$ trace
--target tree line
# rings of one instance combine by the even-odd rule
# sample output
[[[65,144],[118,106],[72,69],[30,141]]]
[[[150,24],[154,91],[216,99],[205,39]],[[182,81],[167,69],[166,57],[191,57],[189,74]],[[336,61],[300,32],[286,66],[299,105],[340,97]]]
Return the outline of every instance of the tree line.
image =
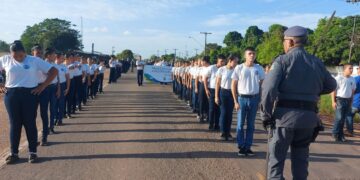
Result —
[[[229,32],[224,38],[223,43],[226,45],[223,47],[215,43],[209,43],[207,46],[207,51],[212,61],[215,61],[217,55],[222,54],[226,55],[235,54],[242,58],[243,51],[247,47],[254,47],[257,51],[257,60],[261,65],[269,64],[279,55],[284,54],[282,45],[283,37],[283,33],[288,27],[278,24],[272,24],[267,32],[265,32],[256,26],[249,26],[244,36],[240,33],[236,31]],[[354,16],[350,16],[343,18],[335,16],[327,32],[324,32],[328,19],[324,18],[320,19],[315,30],[308,29],[309,34],[306,49],[309,53],[313,53],[316,45],[318,46],[316,56],[323,60],[326,65],[338,65],[349,61],[349,57],[350,41],[351,39],[354,21]],[[352,63],[359,63],[360,59],[360,31],[360,27],[357,26],[355,30],[354,43],[352,54],[350,61]],[[323,42],[319,42],[321,39],[323,35]],[[359,19],[358,15],[355,19]]]

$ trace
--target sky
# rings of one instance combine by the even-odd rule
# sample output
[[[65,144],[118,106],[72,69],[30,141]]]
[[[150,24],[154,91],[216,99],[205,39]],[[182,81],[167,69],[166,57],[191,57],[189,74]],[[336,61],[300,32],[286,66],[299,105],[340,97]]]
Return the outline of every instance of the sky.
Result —
[[[269,26],[276,23],[284,25],[288,27],[298,25],[315,29],[320,18],[329,17],[335,9],[336,16],[345,17],[351,15],[360,14],[360,5],[348,3],[344,0],[223,0],[96,0],[64,0],[60,1],[44,0],[0,0],[0,39],[9,43],[20,38],[27,26],[31,26],[42,21],[47,18],[59,18],[72,22],[77,30],[81,31],[81,17],[83,21],[83,37],[84,51],[90,52],[92,42],[95,46],[95,50],[107,54],[111,54],[113,46],[116,54],[125,49],[130,49],[135,53],[147,58],[153,55],[162,55],[166,53],[174,53],[174,49],[178,49],[176,54],[182,56],[194,56],[196,51],[201,52],[204,48],[204,35],[199,32],[212,32],[208,37],[208,43],[217,43],[223,46],[222,42],[226,34],[231,31],[237,31],[243,34],[249,26],[255,25],[267,32]]]

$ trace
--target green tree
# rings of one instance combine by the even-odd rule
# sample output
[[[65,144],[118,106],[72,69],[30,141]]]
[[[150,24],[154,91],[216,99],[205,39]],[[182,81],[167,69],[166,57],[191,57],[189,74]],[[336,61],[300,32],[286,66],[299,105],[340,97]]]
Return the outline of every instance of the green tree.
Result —
[[[223,48],[219,45],[215,43],[208,43],[207,45],[208,53],[209,51],[208,56],[209,54],[211,64],[214,64],[216,61],[217,57],[221,52],[221,48]]]
[[[242,34],[236,31],[231,31],[233,32],[229,32],[225,37],[223,41],[224,44],[226,44],[226,46],[230,46],[241,47],[243,39],[242,35],[240,35]]]
[[[122,60],[130,59],[134,59],[134,55],[132,51],[128,49],[123,50],[121,53],[120,53],[116,55],[117,59]]]
[[[333,21],[327,32],[325,32],[325,27],[328,21],[329,20],[324,18],[319,20],[318,25],[313,34],[308,37],[311,42],[311,46],[310,44],[307,48],[311,54],[312,52],[313,54],[315,46],[319,46],[317,48],[316,56],[323,60],[325,64],[330,65],[338,65],[343,62],[348,62],[349,54],[349,50],[352,31],[353,25],[353,16],[349,16],[344,18],[334,17]],[[353,50],[353,54],[351,60],[352,63],[358,63],[359,61],[358,59],[360,56],[359,42],[355,41],[355,45]],[[358,27],[354,32],[359,32],[360,28]],[[357,16],[358,20],[360,16]]]
[[[256,26],[251,26],[247,29],[243,42],[243,47],[252,47],[256,48],[262,41],[264,32]]]
[[[0,40],[0,52],[9,52],[9,44],[8,44],[4,41]]]
[[[55,18],[56,19],[46,19],[39,23],[32,26],[28,26],[24,32],[21,36],[21,40],[23,43],[25,48],[28,53],[30,52],[31,48],[34,44],[40,44],[43,48],[52,47],[60,51],[78,50],[83,48],[80,40],[81,37],[78,30],[73,29],[73,26],[71,22]]]
[[[257,47],[257,53],[258,51],[257,59],[260,64],[270,64],[273,60],[275,58],[281,54],[283,54],[283,34],[287,27],[278,24],[274,24],[269,27],[269,32],[264,33],[264,41],[260,44]]]

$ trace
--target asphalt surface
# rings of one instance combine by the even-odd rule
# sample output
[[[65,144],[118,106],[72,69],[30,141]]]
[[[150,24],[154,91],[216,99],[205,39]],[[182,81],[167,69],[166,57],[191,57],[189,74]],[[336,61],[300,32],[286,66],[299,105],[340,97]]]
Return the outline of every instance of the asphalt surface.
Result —
[[[118,83],[107,86],[104,94],[99,95],[95,101],[89,103],[85,110],[75,115],[74,119],[65,119],[65,125],[55,129],[61,134],[50,135],[49,139],[50,147],[39,147],[38,154],[40,158],[38,163],[34,164],[27,163],[27,152],[26,148],[20,152],[21,161],[14,165],[3,165],[0,171],[0,179],[12,180],[31,179],[37,180],[44,179],[60,180],[69,179],[92,179],[96,180],[125,179],[235,179],[261,179],[265,168],[266,144],[266,132],[262,130],[258,121],[253,148],[257,156],[241,158],[237,156],[237,148],[235,141],[229,142],[223,142],[219,140],[220,133],[209,132],[206,124],[200,124],[185,103],[176,99],[171,90],[171,85],[162,85],[145,83],[143,87],[138,87],[136,83],[135,74],[125,74]],[[347,143],[336,144],[331,140],[329,129],[319,137],[319,142],[311,145],[310,170],[309,179],[360,179],[360,138],[353,138]],[[290,162],[286,161],[286,179],[291,179]],[[237,135],[233,130],[232,136]],[[236,128],[236,121],[232,127]]]

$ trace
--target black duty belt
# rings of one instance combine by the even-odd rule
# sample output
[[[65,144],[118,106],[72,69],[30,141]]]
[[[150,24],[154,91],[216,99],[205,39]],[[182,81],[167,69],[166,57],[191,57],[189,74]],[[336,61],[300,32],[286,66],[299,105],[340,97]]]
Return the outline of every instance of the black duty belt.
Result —
[[[291,100],[279,100],[277,103],[277,107],[286,108],[291,108],[304,110],[316,112],[317,114],[318,110],[317,103],[315,102],[309,101]]]

